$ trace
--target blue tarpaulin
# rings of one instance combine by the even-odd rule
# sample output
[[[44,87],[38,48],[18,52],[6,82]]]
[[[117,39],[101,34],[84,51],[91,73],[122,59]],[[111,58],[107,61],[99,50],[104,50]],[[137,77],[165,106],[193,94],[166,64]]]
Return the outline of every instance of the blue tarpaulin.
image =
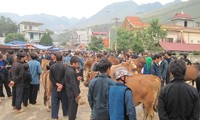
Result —
[[[37,44],[27,44],[26,42],[18,41],[12,41],[3,45],[0,46],[5,46],[7,49],[7,47],[13,49],[30,49],[31,46],[32,48],[33,49],[48,50],[54,51],[63,50],[60,48],[56,48],[54,45],[50,46],[45,46]]]

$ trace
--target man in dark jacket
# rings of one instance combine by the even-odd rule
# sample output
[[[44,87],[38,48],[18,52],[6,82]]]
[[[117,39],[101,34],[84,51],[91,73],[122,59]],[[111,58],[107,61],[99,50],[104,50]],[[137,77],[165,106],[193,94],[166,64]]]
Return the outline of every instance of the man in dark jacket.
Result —
[[[56,60],[57,62],[52,65],[50,69],[50,79],[53,85],[52,89],[51,104],[51,115],[52,119],[58,119],[59,105],[61,100],[62,104],[63,116],[67,116],[67,98],[66,91],[64,85],[64,77],[66,68],[64,66],[62,62],[62,55],[59,53],[57,53],[56,56]]]
[[[99,61],[99,65],[98,66],[100,74],[95,78],[90,81],[89,85],[88,96],[88,100],[90,107],[92,110],[91,116],[90,120],[109,120],[108,102],[108,97],[109,87],[114,85],[115,83],[109,76],[110,68],[112,65],[110,61],[105,57],[104,57]]]
[[[16,108],[16,112],[19,113],[25,111],[21,109],[21,105],[23,100],[23,85],[24,79],[23,81],[24,66],[23,68],[24,59],[25,55],[22,53],[18,53],[17,56],[17,61],[12,64],[11,71],[11,76],[12,76],[11,80],[9,84],[9,86],[13,87],[12,94],[13,96],[12,101],[12,105],[15,110]]]
[[[160,78],[161,80],[161,72],[160,68],[159,63],[161,59],[161,56],[157,54],[156,53],[153,57],[153,62],[150,69],[152,69],[150,71],[152,72],[150,73]]]
[[[77,112],[78,104],[78,102],[80,98],[80,90],[79,86],[80,80],[83,78],[79,76],[78,75],[76,71],[77,68],[79,68],[80,59],[76,56],[72,56],[74,57],[71,57],[70,61],[70,65],[67,69],[65,73],[65,85],[68,98],[68,114],[69,120],[75,120]]]
[[[161,77],[161,86],[164,86],[164,81],[166,84],[166,77],[168,69],[168,63],[165,59],[164,56],[165,58],[165,54],[164,53],[160,53],[161,59],[159,67],[160,67]]]
[[[7,63],[7,61],[3,59],[3,56],[0,52],[0,77],[1,75],[0,82],[0,99],[4,99],[5,96],[3,92],[3,84],[6,90],[8,98],[9,97],[11,97],[11,90],[9,86],[8,87],[9,82],[8,77],[8,71],[6,67]]]
[[[170,73],[172,74],[173,78],[170,82],[170,83],[163,87],[160,94],[158,104],[158,112],[160,120],[199,120],[200,109],[199,98],[198,90],[184,82],[184,78],[186,70],[186,66],[184,61],[182,60],[174,60],[170,65]]]

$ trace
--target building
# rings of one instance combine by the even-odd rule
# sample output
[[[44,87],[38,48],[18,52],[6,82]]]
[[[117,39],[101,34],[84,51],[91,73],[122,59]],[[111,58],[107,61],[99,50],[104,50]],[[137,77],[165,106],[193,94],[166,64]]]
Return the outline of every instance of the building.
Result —
[[[20,24],[19,32],[24,35],[26,40],[27,40],[28,43],[39,43],[40,40],[45,32],[46,31],[39,30],[39,26],[43,25],[43,24],[38,22],[22,21]]]
[[[107,38],[107,33],[105,32],[92,32],[92,35],[97,37],[98,38],[102,38],[103,39]]]
[[[180,44],[175,44],[179,46],[181,46],[184,42],[184,45],[191,44],[199,44],[199,48],[200,46],[200,29],[199,22],[194,21],[194,18],[188,14],[183,12],[180,12],[173,16],[173,17],[170,24],[165,24],[161,25],[162,29],[167,31],[167,35],[165,39],[160,42],[162,42],[161,46],[165,45],[165,47],[166,48],[172,48],[166,50],[170,50],[173,48],[169,47],[166,47],[167,46],[172,46],[173,43],[182,43]],[[128,16],[130,17],[126,17],[123,23],[123,28],[124,28],[128,30],[133,31],[137,29],[145,29],[150,25],[147,23],[143,23],[138,17],[134,16]],[[191,46],[191,47],[193,46],[189,45],[187,46]],[[182,47],[178,47],[176,48],[180,48]],[[190,50],[194,51],[193,49]],[[166,43],[168,44],[165,44]],[[174,47],[174,44],[173,46]]]

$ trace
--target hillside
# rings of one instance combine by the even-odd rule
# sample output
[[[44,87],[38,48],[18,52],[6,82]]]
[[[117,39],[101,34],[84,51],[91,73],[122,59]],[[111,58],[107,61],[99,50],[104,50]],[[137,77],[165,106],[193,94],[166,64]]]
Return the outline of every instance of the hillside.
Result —
[[[200,22],[200,16],[199,12],[200,8],[199,9],[200,4],[200,0],[191,0],[187,2],[185,2],[177,3],[169,5],[164,6],[166,7],[160,8],[160,9],[145,13],[138,15],[144,22],[148,22],[153,18],[158,18],[161,23],[170,23],[173,16],[177,13],[182,11],[189,14],[193,17],[195,21]]]
[[[114,23],[116,21],[113,19],[117,18],[120,20],[118,21],[123,21],[126,16],[130,16],[142,13],[149,11],[155,10],[160,8],[164,6],[159,3],[159,2],[152,3],[140,5],[137,4],[131,0],[128,1],[115,3],[107,6],[90,18],[85,20],[85,21],[78,22],[74,27],[84,27],[97,25],[102,24],[110,23]]]
[[[41,22],[45,24],[40,28],[44,29],[48,29],[53,30],[57,32],[61,32],[67,29],[78,29],[82,28],[89,27],[95,28],[95,30],[104,30],[104,29],[108,31],[108,26],[112,26],[115,22],[114,18],[118,18],[119,20],[117,21],[119,25],[124,20],[126,16],[138,16],[145,22],[149,22],[152,18],[157,17],[161,23],[170,23],[171,19],[177,12],[181,12],[182,11],[187,13],[191,15],[195,18],[197,18],[195,20],[200,22],[200,16],[198,12],[199,12],[200,0],[191,0],[188,2],[181,2],[181,0],[176,0],[173,2],[163,5],[158,2],[140,5],[136,4],[133,0],[127,0],[129,1],[120,2],[111,4],[105,7],[94,15],[88,19],[84,18],[80,19],[63,17],[59,17],[51,15],[43,14],[39,14],[20,16],[16,14],[8,13],[0,13],[0,16],[4,16],[10,18],[18,23],[19,23],[26,20],[28,21]],[[111,24],[112,25],[107,25],[107,24]]]
[[[22,21],[27,21],[40,22],[44,24],[45,25],[41,26],[41,29],[50,29],[56,31],[56,32],[60,32],[67,29],[71,27],[79,21],[81,21],[81,18],[80,20],[75,18],[72,18],[70,19],[66,17],[59,17],[51,15],[43,14],[38,14],[28,15],[20,16],[16,14],[8,13],[0,13],[0,16],[10,17],[9,18],[17,23],[20,23]]]

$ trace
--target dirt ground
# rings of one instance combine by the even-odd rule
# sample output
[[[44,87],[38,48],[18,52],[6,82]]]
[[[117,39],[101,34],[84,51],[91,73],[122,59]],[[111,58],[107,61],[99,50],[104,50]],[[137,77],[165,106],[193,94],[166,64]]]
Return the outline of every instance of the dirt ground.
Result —
[[[5,98],[1,104],[0,102],[0,120],[51,120],[51,113],[46,111],[48,110],[46,108],[43,104],[43,93],[44,91],[42,87],[41,87],[39,92],[37,102],[39,103],[36,105],[30,105],[27,107],[22,107],[25,111],[25,112],[17,114],[12,108],[11,103],[11,99]],[[89,105],[87,101],[87,92],[88,88],[84,87],[81,83],[80,87],[82,92],[81,93],[82,98],[81,99],[79,107],[78,106],[77,120],[89,120],[91,111],[89,107]],[[136,107],[137,117],[138,120],[142,120],[143,118],[143,111],[141,105],[140,105]],[[59,115],[59,120],[67,120],[67,118],[63,117],[61,108],[60,106]],[[154,119],[154,120],[158,120],[158,116],[156,112]],[[5,94],[5,89],[4,92]]]

